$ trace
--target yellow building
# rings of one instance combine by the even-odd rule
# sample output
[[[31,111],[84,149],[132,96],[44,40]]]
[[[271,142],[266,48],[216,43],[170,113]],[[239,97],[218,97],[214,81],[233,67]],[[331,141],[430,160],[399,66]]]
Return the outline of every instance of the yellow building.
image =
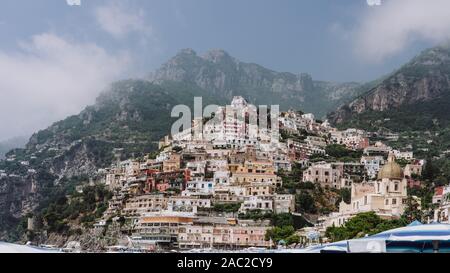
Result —
[[[181,155],[179,154],[171,154],[169,158],[163,162],[163,172],[169,172],[178,171],[180,170],[181,160]]]
[[[270,183],[276,187],[278,181],[273,164],[270,162],[255,162],[247,161],[242,165],[238,166],[234,172],[232,172],[232,180],[234,184],[242,185],[259,182]]]
[[[156,245],[164,247],[176,247],[178,243],[178,236],[180,227],[187,225],[193,224],[195,217],[188,214],[178,213],[172,212],[174,213],[159,213],[149,214],[140,218],[134,231],[132,239],[135,244],[142,246]]]

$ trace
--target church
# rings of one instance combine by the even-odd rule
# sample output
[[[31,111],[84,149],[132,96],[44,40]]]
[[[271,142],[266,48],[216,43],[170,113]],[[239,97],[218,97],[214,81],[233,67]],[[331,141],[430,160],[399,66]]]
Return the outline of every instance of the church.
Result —
[[[341,226],[349,219],[360,213],[365,212],[373,211],[379,216],[384,219],[388,219],[399,218],[403,213],[405,209],[407,201],[407,181],[399,164],[395,162],[395,156],[391,153],[388,158],[388,162],[381,168],[375,181],[364,182],[360,183],[353,183],[351,189],[351,201],[349,205],[343,201],[340,203],[339,212],[336,212],[322,219],[324,228],[332,226]]]

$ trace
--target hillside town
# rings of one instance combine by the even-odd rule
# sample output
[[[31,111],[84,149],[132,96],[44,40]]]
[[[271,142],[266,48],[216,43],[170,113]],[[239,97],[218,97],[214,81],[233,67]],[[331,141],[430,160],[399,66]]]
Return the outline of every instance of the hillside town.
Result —
[[[271,248],[281,244],[293,247],[303,247],[311,243],[327,241],[326,232],[328,228],[341,226],[360,213],[373,212],[383,219],[397,219],[401,217],[411,199],[420,207],[421,201],[417,196],[408,197],[408,190],[422,185],[419,180],[426,160],[414,158],[413,152],[396,150],[379,141],[369,141],[369,133],[362,130],[352,129],[341,131],[324,122],[315,119],[314,115],[291,110],[280,114],[272,124],[265,128],[249,124],[249,113],[255,109],[241,97],[235,97],[229,106],[218,108],[210,119],[200,118],[192,121],[192,128],[163,138],[159,143],[159,152],[142,158],[118,161],[109,168],[98,170],[100,180],[90,182],[104,185],[113,194],[103,215],[93,226],[93,230],[102,231],[112,223],[127,223],[125,244],[145,250],[172,249],[184,250],[195,249],[230,249]],[[338,204],[332,210],[309,213],[298,199],[298,188],[312,186],[328,192],[349,191],[349,199],[345,200],[337,195],[331,195],[329,202]],[[289,238],[278,241],[272,219],[278,215],[302,218],[305,222],[302,227],[292,231]],[[432,201],[439,207],[428,220],[448,223],[449,205],[447,196],[450,191],[449,187],[438,187]],[[327,154],[334,152],[330,147],[357,156],[336,158]],[[289,176],[294,175],[294,189],[289,184]],[[200,123],[204,129],[197,130]],[[84,191],[81,185],[77,191]]]

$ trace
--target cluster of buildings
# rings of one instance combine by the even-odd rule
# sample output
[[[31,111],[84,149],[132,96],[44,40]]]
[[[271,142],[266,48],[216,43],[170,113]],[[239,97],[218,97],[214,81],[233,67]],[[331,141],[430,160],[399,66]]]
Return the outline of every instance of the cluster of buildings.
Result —
[[[436,207],[434,211],[434,221],[437,222],[450,224],[449,218],[450,212],[450,186],[443,186],[435,188],[435,192],[433,196],[432,202]]]
[[[415,161],[412,154],[398,152],[381,143],[371,145],[365,131],[352,129],[340,132],[325,122],[317,121],[313,115],[290,111],[282,113],[274,120],[273,113],[270,118],[257,116],[259,123],[250,122],[258,112],[241,97],[235,97],[230,106],[217,108],[211,119],[198,118],[193,120],[191,129],[178,132],[161,140],[159,144],[160,151],[156,158],[148,158],[119,162],[104,171],[104,182],[114,194],[102,220],[95,227],[105,226],[108,219],[124,217],[131,223],[132,241],[139,246],[172,247],[183,249],[198,248],[225,248],[268,247],[272,244],[265,239],[266,230],[271,228],[269,220],[253,220],[249,216],[256,212],[263,214],[295,213],[296,209],[295,195],[282,193],[283,182],[279,174],[283,172],[291,172],[294,165],[302,167],[302,177],[298,177],[299,183],[312,182],[325,187],[337,189],[347,188],[351,190],[351,204],[341,202],[339,211],[322,218],[318,225],[324,228],[334,225],[338,226],[360,212],[373,211],[385,218],[399,217],[403,213],[407,196],[406,190],[415,175],[420,175],[424,161]],[[311,162],[310,158],[315,155],[326,156],[326,147],[331,144],[340,144],[352,150],[360,150],[364,152],[359,162]],[[409,163],[403,169],[395,162],[395,157],[407,159]],[[301,137],[279,137],[279,129],[289,136],[294,135]],[[271,126],[261,126],[265,121]]]
[[[160,152],[156,158],[146,158],[142,160],[129,160],[117,163],[103,171],[105,175],[104,182],[114,194],[104,215],[104,221],[95,225],[100,228],[107,218],[123,216],[132,223],[132,240],[139,245],[151,245],[182,248],[203,247],[268,247],[269,243],[265,238],[266,231],[270,226],[270,221],[255,221],[246,219],[245,214],[257,211],[262,214],[271,213],[291,213],[295,211],[295,196],[290,194],[282,194],[276,191],[282,187],[282,180],[276,173],[282,170],[290,171],[292,167],[286,143],[280,142],[278,137],[272,135],[271,129],[263,128],[248,123],[249,112],[254,110],[240,97],[235,97],[230,106],[217,109],[214,117],[223,116],[219,122],[202,124],[204,130],[198,131],[199,122],[204,122],[197,119],[193,121],[192,130],[186,130],[164,138],[160,143]]]
[[[369,145],[369,139],[367,136],[366,132],[364,130],[354,129],[351,128],[344,131],[337,131],[337,130],[330,133],[330,136],[332,143],[337,144],[343,145],[350,149],[355,150],[362,150],[368,147]]]
[[[347,221],[359,213],[372,211],[382,218],[387,219],[399,218],[404,212],[408,200],[407,189],[408,185],[402,169],[399,164],[395,162],[395,156],[390,154],[386,164],[379,170],[377,178],[369,181],[364,181],[361,183],[353,183],[350,188],[351,190],[351,202],[348,204],[342,201],[339,206],[339,212],[335,212],[327,216],[322,218],[322,223],[323,227],[337,226],[341,226]]]
[[[404,167],[400,166],[394,153],[389,151],[386,159],[382,155],[372,156],[362,156],[360,164],[364,167],[366,174],[362,182],[356,182],[350,179],[345,185],[350,191],[350,204],[343,201],[339,204],[339,211],[319,218],[316,229],[323,233],[329,227],[333,226],[338,227],[343,225],[350,219],[360,213],[372,211],[383,219],[399,219],[403,214],[408,204],[408,188],[421,187],[422,183],[417,179],[421,174],[425,162],[422,160],[416,160],[412,158]],[[414,202],[420,207],[421,200],[413,195]],[[344,187],[342,183],[339,186]]]
[[[339,204],[339,211],[320,217],[314,229],[323,234],[328,227],[338,227],[343,225],[350,219],[360,213],[372,211],[385,220],[399,218],[404,212],[407,205],[408,197],[407,188],[423,187],[419,179],[426,161],[414,158],[413,152],[396,150],[381,142],[370,143],[366,132],[362,130],[349,129],[345,131],[330,131],[330,143],[343,145],[351,150],[363,152],[359,162],[317,162],[310,165],[303,173],[302,182],[309,182],[318,183],[323,187],[338,189],[347,188],[350,192],[350,204],[343,201]],[[412,197],[419,205],[421,201],[416,197]],[[400,166],[399,161],[403,161],[405,166]]]

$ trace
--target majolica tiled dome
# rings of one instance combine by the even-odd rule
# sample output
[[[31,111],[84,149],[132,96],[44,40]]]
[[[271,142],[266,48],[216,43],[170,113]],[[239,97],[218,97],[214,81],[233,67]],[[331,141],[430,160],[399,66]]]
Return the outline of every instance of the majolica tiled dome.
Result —
[[[395,162],[395,157],[391,154],[388,159],[388,163],[384,165],[381,169],[378,174],[378,180],[381,180],[385,178],[390,179],[400,180],[403,179],[403,171],[399,164]]]

